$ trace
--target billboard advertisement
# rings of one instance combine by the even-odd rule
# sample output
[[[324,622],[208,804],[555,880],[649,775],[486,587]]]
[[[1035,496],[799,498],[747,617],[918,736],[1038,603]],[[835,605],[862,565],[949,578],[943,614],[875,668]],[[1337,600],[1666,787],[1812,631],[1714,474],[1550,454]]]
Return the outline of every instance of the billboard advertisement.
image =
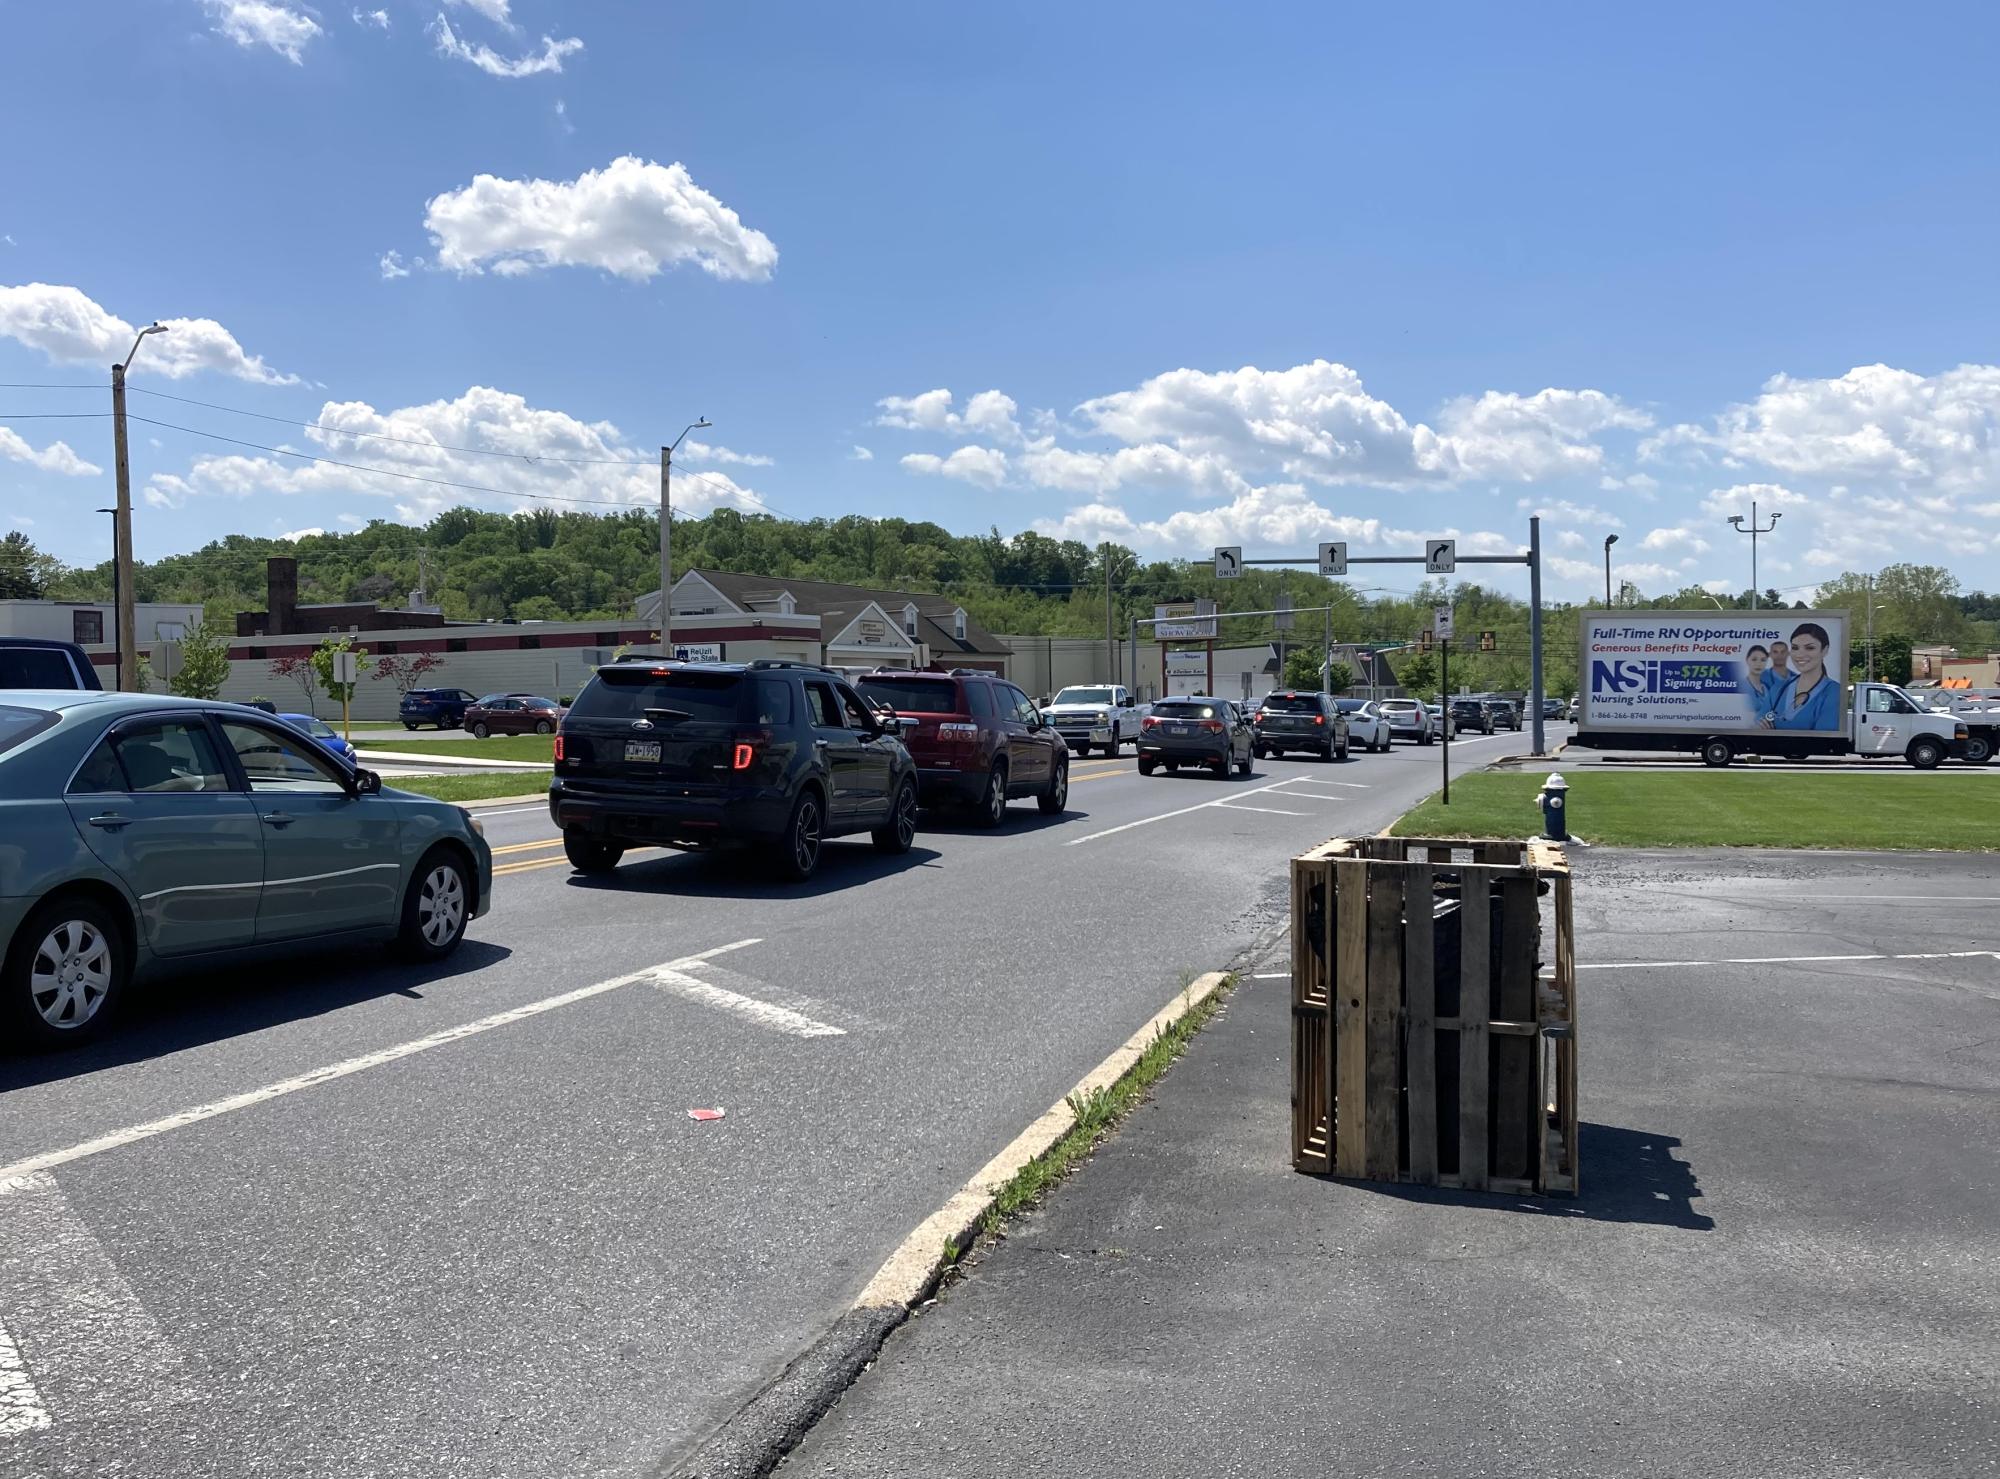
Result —
[[[1213,638],[1218,635],[1214,600],[1201,599],[1193,601],[1174,602],[1156,605],[1153,636],[1160,641]]]
[[[1713,734],[1769,732],[1831,735],[1847,728],[1848,613],[1788,610],[1699,612],[1682,611],[1587,612],[1580,620],[1580,728],[1587,730],[1696,730]]]

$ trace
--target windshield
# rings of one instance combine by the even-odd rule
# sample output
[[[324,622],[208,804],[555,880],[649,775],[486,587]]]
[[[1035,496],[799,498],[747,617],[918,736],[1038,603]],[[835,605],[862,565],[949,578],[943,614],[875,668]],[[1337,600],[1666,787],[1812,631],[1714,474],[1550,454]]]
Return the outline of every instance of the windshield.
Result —
[[[637,721],[643,718],[658,723],[731,723],[739,717],[744,686],[739,673],[673,669],[602,668],[579,695],[570,712],[573,718]]]
[[[1336,700],[1338,710],[1343,713],[1358,713],[1367,707],[1366,701],[1350,699]]]
[[[1071,687],[1060,690],[1053,699],[1053,704],[1090,704],[1107,705],[1113,702],[1113,690],[1106,687]]]
[[[857,683],[858,691],[869,700],[887,705],[899,712],[915,714],[945,714],[959,712],[957,684],[950,679],[894,678],[865,678]]]
[[[1299,712],[1318,713],[1321,707],[1321,697],[1316,694],[1273,694],[1264,701],[1263,708],[1273,712]]]

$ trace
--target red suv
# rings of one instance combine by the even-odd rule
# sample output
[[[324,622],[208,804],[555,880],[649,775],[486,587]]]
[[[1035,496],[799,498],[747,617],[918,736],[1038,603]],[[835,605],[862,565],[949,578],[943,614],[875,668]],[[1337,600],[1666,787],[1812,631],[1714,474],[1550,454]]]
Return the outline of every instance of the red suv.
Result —
[[[905,744],[917,766],[921,801],[927,805],[971,806],[981,826],[1000,825],[1009,799],[1035,797],[1043,814],[1057,814],[1067,809],[1068,747],[1021,689],[990,673],[961,669],[946,673],[882,670],[856,679],[858,690],[871,702],[894,710],[901,720]]]

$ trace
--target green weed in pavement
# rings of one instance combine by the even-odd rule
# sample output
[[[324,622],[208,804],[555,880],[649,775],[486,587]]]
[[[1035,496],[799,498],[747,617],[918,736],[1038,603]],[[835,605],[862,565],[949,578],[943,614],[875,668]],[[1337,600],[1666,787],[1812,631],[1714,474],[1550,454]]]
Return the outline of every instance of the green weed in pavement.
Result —
[[[1591,843],[1639,847],[1726,846],[1808,849],[1897,849],[1988,850],[2000,843],[2000,779],[1951,767],[1932,773],[1777,773],[1692,771],[1688,773],[1578,771],[1568,774],[1568,829]],[[1398,820],[1392,830],[1400,836],[1527,838],[1541,833],[1541,814],[1535,799],[1545,777],[1535,773],[1488,771],[1454,779],[1448,808],[1435,794]]]

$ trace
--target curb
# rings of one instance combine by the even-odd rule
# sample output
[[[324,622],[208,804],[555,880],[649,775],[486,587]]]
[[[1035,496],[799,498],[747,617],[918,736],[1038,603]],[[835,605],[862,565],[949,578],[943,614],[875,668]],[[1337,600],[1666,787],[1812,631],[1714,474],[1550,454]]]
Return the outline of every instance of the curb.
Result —
[[[1156,1036],[1216,993],[1230,973],[1212,971],[1196,979],[1019,1135],[906,1237],[848,1309],[799,1356],[688,1455],[655,1471],[664,1479],[765,1479],[873,1360],[888,1337],[935,1288],[945,1270],[945,1246],[969,1247],[1000,1191],[1024,1168],[1046,1154],[1076,1124],[1069,1098],[1108,1087],[1128,1073]]]
[[[530,802],[547,802],[549,792],[545,790],[537,792],[505,797],[483,798],[477,801],[455,803],[463,809],[474,812],[485,809],[512,805],[516,806]]]
[[[441,756],[426,752],[365,749],[357,746],[357,759],[380,765],[405,766],[434,766],[448,772],[462,770],[501,771],[550,769],[549,765],[542,762],[508,760],[492,758],[482,759],[472,756]]]

